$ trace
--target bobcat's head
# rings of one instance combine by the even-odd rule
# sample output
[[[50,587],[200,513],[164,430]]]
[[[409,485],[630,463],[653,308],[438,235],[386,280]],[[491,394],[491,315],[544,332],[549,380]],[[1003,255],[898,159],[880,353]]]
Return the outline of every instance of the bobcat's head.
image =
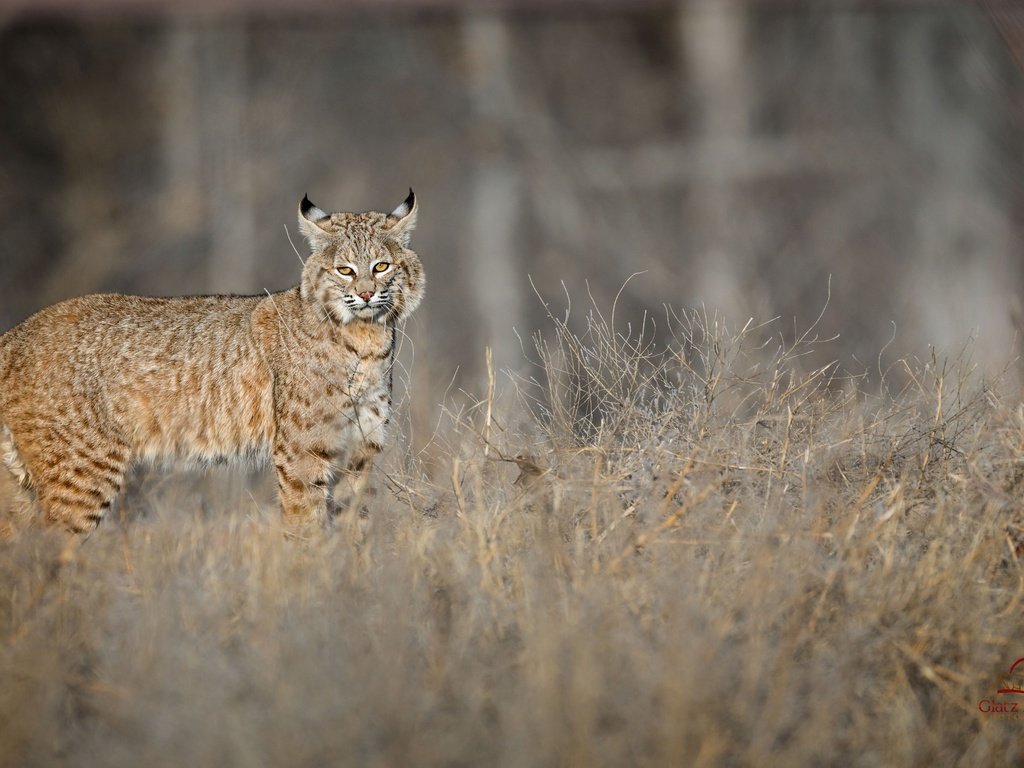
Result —
[[[411,188],[407,199],[391,213],[326,213],[304,197],[299,208],[299,225],[312,250],[303,272],[301,291],[304,300],[318,304],[335,322],[348,323],[358,320],[384,323],[406,318],[418,305],[423,295],[425,279],[419,258],[408,246],[411,233],[416,224],[417,209],[415,196]]]

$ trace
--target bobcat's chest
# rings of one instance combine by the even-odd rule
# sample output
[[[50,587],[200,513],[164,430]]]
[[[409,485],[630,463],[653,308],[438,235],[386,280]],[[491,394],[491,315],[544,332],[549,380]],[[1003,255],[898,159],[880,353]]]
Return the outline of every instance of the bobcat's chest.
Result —
[[[391,367],[394,349],[394,329],[377,324],[350,324],[332,340],[327,356],[330,361],[326,375],[322,377],[324,395],[336,406],[347,400],[354,407],[366,401],[378,402],[382,393],[390,400],[391,378]]]
[[[375,364],[380,364],[390,359],[394,347],[395,331],[393,327],[374,323],[349,323],[339,332],[336,342],[350,358],[357,362],[360,367],[364,367]]]

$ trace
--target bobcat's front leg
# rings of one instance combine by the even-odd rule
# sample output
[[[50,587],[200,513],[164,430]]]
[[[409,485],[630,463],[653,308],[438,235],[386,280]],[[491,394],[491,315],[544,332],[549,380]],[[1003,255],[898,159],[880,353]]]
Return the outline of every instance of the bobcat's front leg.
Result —
[[[334,481],[333,458],[337,452],[323,438],[321,421],[316,415],[300,407],[283,405],[276,414],[277,428],[272,451],[284,521],[290,525],[326,520],[329,499]]]
[[[390,403],[386,392],[375,393],[366,401],[358,403],[355,408],[356,422],[353,426],[350,441],[351,447],[347,463],[335,495],[336,512],[356,511],[366,492],[374,458],[383,451],[384,431],[389,415]]]
[[[305,452],[284,444],[275,445],[273,460],[279,489],[283,518],[287,525],[308,523],[326,519],[327,501],[331,490],[332,478],[329,466]]]
[[[355,448],[342,474],[335,492],[336,512],[356,511],[366,492],[374,457],[381,452],[382,446],[380,442],[368,442],[359,445]]]

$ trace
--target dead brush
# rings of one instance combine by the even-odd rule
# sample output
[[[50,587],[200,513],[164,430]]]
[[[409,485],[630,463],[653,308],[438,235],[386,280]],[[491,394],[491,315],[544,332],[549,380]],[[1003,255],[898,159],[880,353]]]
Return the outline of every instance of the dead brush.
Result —
[[[0,764],[112,765],[224,763],[482,765],[537,764],[621,765],[992,764],[1021,762],[1020,726],[980,710],[1024,648],[1024,570],[1020,561],[1024,427],[1019,388],[972,368],[967,351],[947,359],[937,352],[852,376],[836,365],[805,365],[809,351],[829,348],[813,331],[782,334],[777,322],[731,325],[705,311],[666,313],[665,321],[625,324],[594,310],[576,332],[573,317],[552,318],[550,333],[536,339],[528,368],[509,378],[490,367],[482,395],[446,395],[435,432],[422,448],[389,457],[362,527],[288,543],[273,524],[273,503],[225,495],[222,516],[172,506],[123,527],[98,531],[40,600],[34,599],[56,547],[43,531],[28,530],[0,546]]]

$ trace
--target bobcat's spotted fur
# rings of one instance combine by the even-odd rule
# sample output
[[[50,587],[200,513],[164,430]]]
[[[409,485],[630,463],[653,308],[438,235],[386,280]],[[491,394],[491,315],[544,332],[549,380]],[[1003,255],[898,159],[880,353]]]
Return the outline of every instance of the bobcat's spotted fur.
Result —
[[[284,517],[290,521],[306,521],[325,514],[337,477],[347,475],[358,489],[373,457],[381,451],[390,410],[396,326],[416,308],[424,292],[423,266],[408,245],[418,210],[411,190],[408,199],[392,213],[326,213],[303,198],[298,222],[312,249],[297,287],[272,295],[151,298],[121,295],[91,295],[51,305],[0,337],[0,461],[23,488],[32,490],[47,519],[79,534],[92,531],[120,491],[130,461],[172,456],[197,461],[270,458],[275,469]]]

